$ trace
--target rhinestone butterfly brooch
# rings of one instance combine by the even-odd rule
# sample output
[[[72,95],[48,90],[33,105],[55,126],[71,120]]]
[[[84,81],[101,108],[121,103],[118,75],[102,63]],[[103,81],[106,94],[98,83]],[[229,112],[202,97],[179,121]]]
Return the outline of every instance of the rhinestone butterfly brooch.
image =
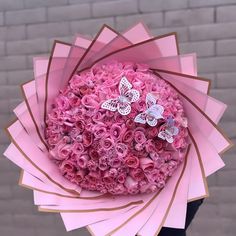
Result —
[[[173,143],[174,139],[173,136],[177,135],[179,133],[179,129],[175,126],[174,125],[174,119],[169,117],[168,119],[167,117],[167,123],[166,123],[161,127],[161,131],[158,133],[158,137],[162,139],[167,141],[169,143]]]
[[[132,85],[128,80],[127,78],[123,76],[119,84],[119,91],[120,95],[116,98],[112,99],[109,99],[102,103],[101,107],[104,109],[111,111],[117,111],[122,115],[128,115],[131,111],[131,103],[135,102],[136,101],[140,98],[140,94],[138,90],[132,89]]]
[[[164,110],[163,106],[156,104],[157,100],[155,96],[154,96],[150,93],[149,92],[146,96],[146,102],[147,110],[137,115],[134,120],[137,123],[146,124],[146,123],[152,127],[157,125],[158,121],[158,120],[163,118],[162,113],[163,115]]]

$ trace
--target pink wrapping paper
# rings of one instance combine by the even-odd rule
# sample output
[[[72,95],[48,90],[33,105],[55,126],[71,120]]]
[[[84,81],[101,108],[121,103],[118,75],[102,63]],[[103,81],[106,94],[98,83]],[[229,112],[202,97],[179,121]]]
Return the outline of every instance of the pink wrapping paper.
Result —
[[[176,34],[172,33],[163,36],[151,37],[147,29],[143,24],[139,23],[122,34],[117,32],[108,26],[104,25],[92,41],[79,35],[74,39],[74,44],[69,44],[59,41],[55,41],[50,58],[34,58],[34,72],[35,80],[29,82],[22,85],[22,89],[25,101],[16,107],[14,111],[18,120],[7,128],[12,142],[4,154],[10,160],[23,169],[20,180],[20,185],[34,190],[34,203],[39,206],[39,211],[60,212],[67,231],[81,227],[88,226],[89,231],[94,235],[138,235],[146,236],[158,234],[162,226],[177,228],[184,228],[187,202],[209,196],[206,178],[224,166],[224,164],[219,155],[231,147],[232,143],[217,126],[226,108],[225,104],[209,96],[210,81],[197,77],[196,54],[179,55]],[[100,64],[115,60],[124,60],[129,61],[148,64],[155,73],[173,86],[181,97],[189,122],[188,127],[191,145],[185,162],[170,179],[165,189],[157,193],[132,196],[108,196],[95,192],[85,191],[65,179],[59,172],[56,165],[51,162],[48,157],[48,147],[44,137],[45,118],[50,110],[50,106],[57,95],[59,90],[65,87],[68,81],[77,70],[85,70],[96,64]]]

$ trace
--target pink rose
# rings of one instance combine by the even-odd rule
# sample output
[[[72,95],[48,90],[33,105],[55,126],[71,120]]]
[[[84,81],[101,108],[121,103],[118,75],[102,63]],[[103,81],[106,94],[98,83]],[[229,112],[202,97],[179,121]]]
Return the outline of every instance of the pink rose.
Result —
[[[66,97],[62,95],[61,95],[57,97],[55,101],[55,102],[57,109],[64,111],[69,109],[70,107],[69,99]]]
[[[138,152],[136,149],[136,147],[133,151],[132,149],[132,154],[139,158],[144,157],[146,157],[150,154],[146,152],[144,148],[142,149],[140,148]]]
[[[177,168],[178,167],[178,163],[176,161],[172,160],[168,163],[168,168],[169,176],[172,176],[174,172]]]
[[[88,179],[86,175],[85,178],[81,183],[80,186],[85,189],[87,189],[91,191],[95,191],[96,189],[96,183],[90,181],[89,178]]]
[[[117,181],[120,183],[124,183],[126,179],[127,174],[122,172],[123,173],[119,173],[117,177]]]
[[[105,183],[106,184],[110,184],[114,182],[114,178],[111,176],[110,176],[108,171],[106,171],[104,175],[103,180]]]
[[[105,156],[109,159],[113,158],[117,158],[118,157],[115,147],[114,146],[112,147],[108,150],[105,150]]]
[[[78,184],[78,183],[82,182],[85,176],[85,173],[87,173],[83,170],[78,170],[75,175],[74,178],[74,182]]]
[[[112,148],[113,147],[113,143],[112,139],[108,138],[104,138],[100,140],[101,149],[102,147],[104,150],[108,150]]]
[[[117,157],[109,159],[109,165],[112,167],[117,168],[121,166],[121,160]]]
[[[111,159],[106,156],[102,155],[101,155],[99,159],[99,163],[108,163],[108,160]]]
[[[61,138],[61,134],[59,133],[53,133],[55,134],[50,134],[48,139],[47,140],[50,146],[51,145],[55,145],[59,142]]]
[[[79,95],[82,97],[88,94],[91,94],[92,93],[92,89],[87,85],[82,85],[84,86],[80,86],[79,89]]]
[[[65,136],[61,139],[60,143],[63,144],[70,144],[71,142],[71,138],[69,136]]]
[[[155,127],[152,127],[148,128],[146,132],[148,137],[148,138],[152,139],[157,136],[158,132],[158,129]]]
[[[63,122],[63,120],[61,118],[62,114],[61,110],[59,110],[53,109],[48,116],[49,121],[54,122],[56,124],[62,124]]]
[[[96,125],[93,129],[93,131],[95,138],[99,139],[105,136],[107,132],[107,130],[105,126],[101,124]]]
[[[108,172],[111,177],[115,178],[116,177],[118,173],[117,169],[113,168],[111,168]]]
[[[74,115],[74,118],[77,120],[83,120],[87,110],[83,107],[81,106],[78,108],[79,107],[75,108],[76,113],[75,111]]]
[[[151,139],[147,140],[147,142],[145,144],[145,148],[147,153],[157,152],[156,151],[156,149],[154,144],[152,140]]]
[[[69,103],[71,107],[77,107],[81,104],[81,100],[76,96],[71,97],[69,99]]]
[[[135,131],[134,135],[134,139],[136,143],[142,144],[146,142],[146,138],[144,133],[142,131],[138,130],[136,131]]]
[[[109,169],[109,167],[107,163],[105,162],[99,162],[98,167],[100,170],[104,171],[108,169]]]
[[[128,152],[128,146],[126,144],[122,143],[117,143],[115,147],[116,151],[118,156],[122,158],[126,156]]]
[[[114,120],[114,118],[109,116],[105,116],[103,119],[103,122],[109,127],[113,124]]]
[[[72,139],[78,142],[81,142],[82,140],[82,135],[80,135],[80,131],[79,133],[78,130],[76,128],[72,128],[69,133],[69,135],[71,138]],[[81,137],[81,140],[80,138]]]
[[[168,165],[169,164],[165,163],[161,166],[160,171],[166,176],[168,176]]]
[[[163,152],[165,147],[166,147],[166,142],[161,140],[157,140],[155,143],[155,147],[158,153],[162,153]]]
[[[180,163],[185,159],[186,153],[186,149],[180,149],[179,152],[179,156],[177,157],[173,157],[174,160],[178,160]]]
[[[144,147],[144,145],[139,143],[138,142],[135,146],[135,150],[140,151],[142,151]]]
[[[70,87],[73,89],[78,89],[76,88],[80,87],[85,84],[83,80],[83,77],[77,74],[75,74],[69,82],[70,83]]]
[[[97,182],[96,185],[96,189],[101,192],[104,193],[108,192],[107,191],[105,187],[105,184],[101,182]]]
[[[97,171],[98,166],[98,162],[94,160],[92,160],[90,159],[87,164],[87,168],[91,171]]]
[[[93,94],[88,94],[90,95],[84,95],[81,100],[81,104],[86,107],[90,109],[94,109],[98,108],[99,105],[98,98],[97,96]]]
[[[67,173],[71,173],[75,171],[76,169],[75,163],[69,160],[65,160],[63,161],[62,161],[59,167],[59,168],[63,174]]]
[[[76,129],[79,134],[83,132],[85,128],[85,121],[83,120],[78,120],[75,124]]]
[[[117,140],[120,139],[121,135],[121,125],[115,124],[113,124],[110,129],[110,135],[113,140]]]
[[[57,155],[53,157],[56,159],[59,160],[64,160],[68,158],[71,152],[71,147],[73,147],[69,144],[67,144],[61,143],[63,144],[59,144],[56,148],[57,152]]]
[[[82,156],[77,156],[77,164],[80,168],[85,169],[87,166],[87,164],[89,160],[89,156],[87,155],[80,155]]]
[[[123,184],[116,184],[114,188],[113,189],[109,189],[109,192],[116,195],[117,194],[123,194],[127,191],[126,190]]]
[[[91,149],[90,148],[89,153],[90,158],[94,160],[98,160],[99,158],[99,154],[95,149]]]
[[[164,188],[166,183],[165,182],[164,180],[161,180],[157,182],[157,187],[161,189],[162,188]]]
[[[71,181],[73,181],[73,180],[75,176],[75,172],[65,172],[64,175],[64,177]]]
[[[92,116],[93,121],[98,122],[98,121],[102,121],[102,120],[104,116],[105,115],[100,112],[101,111],[96,111],[96,112],[93,116],[93,118]]]
[[[150,183],[146,185],[143,185],[140,190],[141,193],[150,193],[154,192],[158,190],[157,184],[155,183]]]
[[[145,173],[146,177],[147,178],[149,182],[154,182],[159,179],[160,174],[161,176],[160,170],[156,169],[151,170],[153,171],[147,172]]]
[[[127,128],[132,129],[135,127],[135,124],[133,119],[127,119],[125,123]]]
[[[130,155],[128,155],[125,159],[125,165],[126,165],[131,168],[137,168],[139,165],[139,160],[136,156]]]
[[[131,143],[133,139],[134,135],[134,132],[131,130],[127,130],[124,134],[122,138],[123,142],[126,143]]]
[[[145,177],[145,176],[142,169],[141,168],[137,168],[135,169],[131,169],[130,172],[131,178],[132,176],[134,180],[139,181],[143,180]]]
[[[172,144],[174,147],[175,148],[177,149],[184,148],[187,146],[187,142],[186,142],[185,138],[177,137],[178,138],[174,138],[174,142]]]
[[[171,152],[167,151],[164,152],[160,154],[162,159],[164,159],[166,161],[170,161],[172,159],[172,155]]]
[[[101,176],[100,172],[96,171],[91,171],[88,175],[89,180],[92,182],[97,182],[97,180],[101,178]]]
[[[158,153],[154,152],[153,152],[149,154],[150,158],[154,161],[158,161],[156,160],[160,159],[160,157]]]
[[[122,124],[124,121],[124,117],[118,113],[116,113],[114,117],[115,118],[115,122],[118,123]]]
[[[84,147],[82,143],[74,142],[71,148],[73,153],[78,154],[80,154],[84,152]]]
[[[132,82],[132,83],[134,87],[134,88],[138,88],[140,91],[142,88],[142,91],[145,87],[144,83],[141,79],[142,76],[139,72],[138,77],[136,72],[136,74],[136,78],[135,76]]]
[[[140,160],[140,166],[143,170],[144,172],[148,172],[153,170],[154,168],[154,162],[149,158],[142,158],[138,159]]]
[[[135,103],[136,109],[139,111],[144,111],[146,108],[146,102],[145,101],[140,99],[140,100],[137,101],[137,103]]]
[[[144,82],[146,87],[146,91],[152,91],[153,83],[154,85],[155,81],[154,78],[150,76],[151,77],[146,78]]]
[[[87,147],[91,145],[93,141],[93,137],[92,133],[88,131],[84,131],[82,135],[82,138],[84,146]]]
[[[162,158],[157,158],[155,161],[155,166],[156,168],[160,168],[165,162],[166,161]]]

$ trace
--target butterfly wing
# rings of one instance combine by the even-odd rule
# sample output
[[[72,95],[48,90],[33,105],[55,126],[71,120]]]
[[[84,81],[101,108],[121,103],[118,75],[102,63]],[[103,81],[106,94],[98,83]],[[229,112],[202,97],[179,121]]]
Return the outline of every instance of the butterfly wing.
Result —
[[[156,98],[152,93],[148,93],[146,96],[146,102],[147,108],[149,108],[154,105],[156,104]]]
[[[167,130],[170,135],[173,136],[177,135],[179,133],[179,129],[175,126],[171,126],[173,127],[168,127]]]
[[[144,124],[146,123],[146,113],[144,112],[139,114],[135,117],[134,122]]]
[[[105,101],[104,101],[101,106],[101,108],[111,111],[116,111],[118,106],[118,100],[116,99],[109,99]]]
[[[156,104],[152,106],[147,110],[148,114],[156,119],[160,119],[164,117],[162,115],[164,111],[164,110],[163,106]]]
[[[169,143],[173,143],[174,140],[172,136],[167,132],[166,133],[166,129],[165,131],[161,131],[158,133],[158,137],[162,139],[167,141]]]
[[[174,120],[170,115],[167,119],[167,126],[170,127],[174,126],[175,121]]]
[[[125,97],[128,99],[129,103],[132,103],[136,101],[140,98],[140,94],[138,90],[132,89],[130,90],[125,93]]]
[[[124,104],[118,103],[118,112],[122,115],[128,115],[131,111],[131,106],[127,103]]]
[[[158,133],[158,137],[164,140],[166,140],[166,135],[165,131],[161,131]]]
[[[166,138],[166,141],[169,143],[173,143],[174,140],[173,137],[168,135]]]
[[[120,95],[125,95],[126,93],[126,91],[127,93],[130,89],[131,91],[132,85],[125,76],[123,76],[120,81],[119,85],[119,89]]]
[[[147,118],[147,120],[146,120],[148,124],[149,125],[153,127],[157,125],[157,119],[153,118]]]

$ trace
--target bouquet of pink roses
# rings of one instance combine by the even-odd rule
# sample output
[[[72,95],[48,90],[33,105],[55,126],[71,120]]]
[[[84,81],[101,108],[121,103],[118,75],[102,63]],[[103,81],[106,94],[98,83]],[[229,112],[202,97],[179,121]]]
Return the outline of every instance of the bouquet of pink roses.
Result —
[[[233,145],[217,125],[227,106],[208,95],[210,84],[209,80],[197,77],[196,60],[195,54],[179,55],[176,34],[174,33],[152,38],[144,26],[140,23],[121,34],[104,25],[93,40],[77,35],[73,44],[55,41],[50,58],[34,58],[34,71],[35,79],[22,85],[24,101],[14,109],[17,119],[7,129],[12,142],[5,152],[5,156],[21,168],[20,185],[34,190],[34,203],[39,206],[40,211],[60,213],[67,230],[71,230],[86,226],[92,234],[97,236],[112,235],[142,236],[157,235],[162,226],[181,228],[185,227],[186,207],[188,202],[209,196],[206,178],[225,165],[219,155]]]

